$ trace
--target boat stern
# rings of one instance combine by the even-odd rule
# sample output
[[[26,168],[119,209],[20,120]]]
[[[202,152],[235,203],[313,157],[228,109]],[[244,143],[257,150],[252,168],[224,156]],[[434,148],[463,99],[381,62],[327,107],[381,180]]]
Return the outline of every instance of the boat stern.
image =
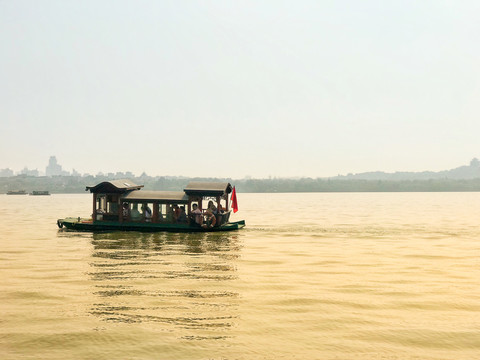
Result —
[[[65,228],[70,229],[75,229],[82,228],[86,225],[87,226],[93,224],[92,219],[88,219],[79,217],[66,217],[68,218],[61,219],[57,219],[57,226],[61,229],[65,227]]]

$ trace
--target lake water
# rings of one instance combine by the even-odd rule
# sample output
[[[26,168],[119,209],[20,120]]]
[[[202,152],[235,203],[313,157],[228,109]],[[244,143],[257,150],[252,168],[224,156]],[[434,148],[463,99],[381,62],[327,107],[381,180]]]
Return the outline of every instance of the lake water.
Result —
[[[88,216],[91,212],[91,196],[86,194],[41,196],[0,196],[0,359],[423,359],[480,359],[480,193],[303,193],[299,194],[238,194],[240,211],[231,220],[246,219],[247,227],[237,232],[208,234],[128,233],[80,233],[57,229],[56,219],[68,216]]]

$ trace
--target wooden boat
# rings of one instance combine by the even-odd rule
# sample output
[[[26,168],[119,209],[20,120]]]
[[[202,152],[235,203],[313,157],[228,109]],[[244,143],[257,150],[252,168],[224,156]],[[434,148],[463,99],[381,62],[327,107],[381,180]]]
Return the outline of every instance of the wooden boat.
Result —
[[[46,196],[50,195],[49,191],[45,191],[35,190],[31,192],[30,195],[35,196]]]
[[[7,195],[27,195],[27,192],[24,190],[19,190],[13,191],[15,190],[11,190],[7,192]]]
[[[233,204],[236,204],[236,195],[230,183],[208,182],[190,182],[182,192],[168,191],[150,191],[140,190],[144,185],[137,185],[128,180],[115,180],[100,183],[94,186],[86,187],[86,191],[90,191],[93,195],[93,210],[91,218],[69,217],[57,220],[58,227],[81,231],[110,231],[114,230],[127,231],[159,231],[182,232],[228,231],[242,229],[245,225],[245,220],[229,222],[230,215],[228,194],[232,193]],[[208,200],[208,208],[204,205]],[[138,210],[139,206],[142,211]]]

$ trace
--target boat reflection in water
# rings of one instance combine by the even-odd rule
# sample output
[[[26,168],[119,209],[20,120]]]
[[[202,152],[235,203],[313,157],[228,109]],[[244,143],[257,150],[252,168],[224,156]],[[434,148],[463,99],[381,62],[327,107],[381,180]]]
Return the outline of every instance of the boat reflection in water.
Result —
[[[89,275],[95,284],[95,301],[90,313],[107,322],[130,323],[145,323],[159,331],[173,332],[175,336],[185,339],[225,339],[229,337],[228,331],[236,322],[239,293],[232,290],[232,282],[237,279],[235,261],[240,256],[237,235],[217,233],[198,233],[186,234],[117,232],[93,234],[93,252]]]

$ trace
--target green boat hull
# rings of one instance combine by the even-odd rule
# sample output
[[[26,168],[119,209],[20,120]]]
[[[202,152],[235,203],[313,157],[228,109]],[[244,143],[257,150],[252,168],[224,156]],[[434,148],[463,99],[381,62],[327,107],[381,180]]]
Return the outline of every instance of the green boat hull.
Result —
[[[158,232],[162,231],[169,232],[206,232],[229,231],[237,230],[243,228],[245,225],[245,221],[229,222],[217,227],[209,228],[203,228],[199,226],[193,226],[186,224],[145,223],[124,222],[122,223],[115,221],[95,221],[79,218],[66,218],[64,219],[58,219],[57,224],[59,228],[65,228],[70,230],[83,231],[129,231],[152,232]]]

